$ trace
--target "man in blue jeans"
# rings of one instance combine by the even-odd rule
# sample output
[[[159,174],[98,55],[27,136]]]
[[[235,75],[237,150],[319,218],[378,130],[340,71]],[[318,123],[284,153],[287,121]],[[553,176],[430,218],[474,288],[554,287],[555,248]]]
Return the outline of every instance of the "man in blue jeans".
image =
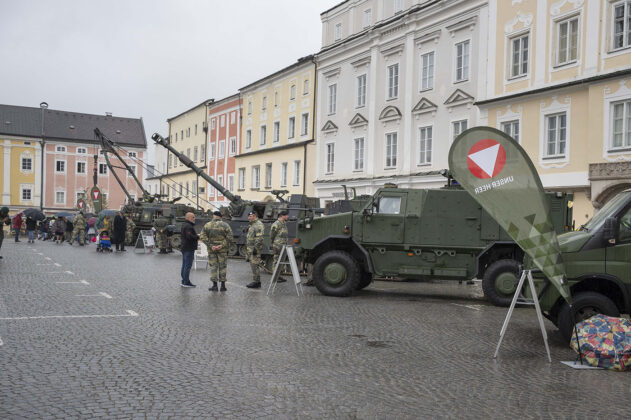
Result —
[[[195,217],[194,213],[190,212],[185,215],[185,220],[182,225],[181,232],[182,245],[181,249],[182,257],[182,263],[181,274],[182,280],[181,287],[189,288],[197,286],[190,282],[189,274],[193,263],[195,250],[197,249],[199,238],[194,228],[195,222]]]

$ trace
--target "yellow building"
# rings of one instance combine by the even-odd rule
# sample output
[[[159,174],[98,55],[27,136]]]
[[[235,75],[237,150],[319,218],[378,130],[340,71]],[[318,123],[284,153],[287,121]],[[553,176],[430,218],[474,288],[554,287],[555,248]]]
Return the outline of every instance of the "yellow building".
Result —
[[[168,119],[170,144],[177,150],[191,159],[195,165],[205,169],[207,160],[206,154],[207,134],[207,126],[206,119],[208,107],[213,101],[208,99],[192,108]],[[181,197],[178,203],[186,204],[196,207],[207,208],[205,197],[205,181],[199,178],[195,172],[186,166],[172,153],[168,151],[166,174],[160,175],[160,191],[170,199]]]
[[[497,53],[489,55],[486,99],[477,103],[486,122],[510,134],[519,141],[534,162],[546,190],[574,192],[574,216],[577,227],[586,222],[600,206],[616,193],[631,186],[631,27],[631,3],[627,0],[568,0],[512,1],[494,0],[489,2],[489,47]]]
[[[257,200],[269,200],[274,198],[270,191],[275,190],[286,190],[291,194],[305,194],[313,197],[313,180],[315,173],[315,69],[313,56],[308,56],[300,59],[292,65],[240,89],[240,93],[242,104],[241,149],[235,160],[237,183],[237,193],[246,199]]]
[[[41,191],[41,148],[40,141],[25,137],[0,135],[0,174],[2,174],[2,182],[0,183],[1,201],[2,206],[8,206],[14,213],[29,207],[40,207]]]

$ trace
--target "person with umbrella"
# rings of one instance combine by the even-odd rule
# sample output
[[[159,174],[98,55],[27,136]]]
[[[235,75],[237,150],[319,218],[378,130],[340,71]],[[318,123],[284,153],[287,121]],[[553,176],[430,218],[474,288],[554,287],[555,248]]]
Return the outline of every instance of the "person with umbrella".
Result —
[[[37,221],[33,218],[27,215],[26,220],[26,228],[28,236],[28,243],[34,243],[34,233],[37,225]]]
[[[3,240],[4,238],[4,232],[3,225],[8,225],[11,223],[10,219],[8,215],[9,211],[8,207],[4,207],[0,208],[0,248],[1,250]],[[2,256],[0,256],[0,259],[2,259]]]
[[[113,227],[113,242],[116,246],[116,251],[125,252],[125,241],[127,222],[126,218],[122,214],[121,212],[118,212],[114,218]]]
[[[71,216],[67,216],[63,218],[64,220],[66,225],[65,230],[65,238],[66,242],[71,243],[72,238],[72,234],[74,227],[71,218]]]
[[[22,213],[19,213],[14,216],[13,221],[13,227],[15,234],[15,242],[20,242],[19,239],[19,235],[22,225]]]
[[[65,230],[66,230],[66,225],[63,217],[56,217],[56,219],[53,226],[53,230],[55,235],[55,240],[57,244],[59,244],[63,243]]]

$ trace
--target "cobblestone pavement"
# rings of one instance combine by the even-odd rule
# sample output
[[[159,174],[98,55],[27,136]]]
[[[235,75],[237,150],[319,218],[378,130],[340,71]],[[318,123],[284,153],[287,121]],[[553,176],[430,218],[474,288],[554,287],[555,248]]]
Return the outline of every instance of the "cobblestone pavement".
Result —
[[[460,285],[456,282],[412,283],[377,282],[352,298],[322,297],[314,288],[305,288],[305,295],[297,298],[290,283],[279,284],[275,296],[244,288],[251,274],[245,261],[229,261],[227,293],[209,293],[207,272],[202,268],[192,274],[196,289],[179,288],[180,256],[125,253],[97,254],[93,247],[4,241],[0,270],[0,418],[267,418],[271,419],[316,418],[366,419],[379,418],[527,418],[532,417],[623,418],[631,397],[629,374],[597,370],[572,370],[559,362],[575,358],[573,352],[562,343],[552,324],[547,323],[553,362],[548,364],[534,310],[517,309],[497,361],[492,357],[506,309],[489,306],[482,298],[479,285]]]

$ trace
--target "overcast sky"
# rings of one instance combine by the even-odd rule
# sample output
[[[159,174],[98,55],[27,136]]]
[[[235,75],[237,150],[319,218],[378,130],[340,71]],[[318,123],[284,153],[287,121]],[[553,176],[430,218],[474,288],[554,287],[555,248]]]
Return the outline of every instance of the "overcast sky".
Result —
[[[43,100],[53,109],[96,114],[111,112],[116,116],[143,118],[150,154],[153,163],[152,133],[168,134],[166,120],[210,98],[220,99],[238,92],[239,88],[291,64],[301,57],[317,52],[321,45],[321,28],[320,13],[337,4],[342,0],[0,0],[0,104],[38,107]]]

